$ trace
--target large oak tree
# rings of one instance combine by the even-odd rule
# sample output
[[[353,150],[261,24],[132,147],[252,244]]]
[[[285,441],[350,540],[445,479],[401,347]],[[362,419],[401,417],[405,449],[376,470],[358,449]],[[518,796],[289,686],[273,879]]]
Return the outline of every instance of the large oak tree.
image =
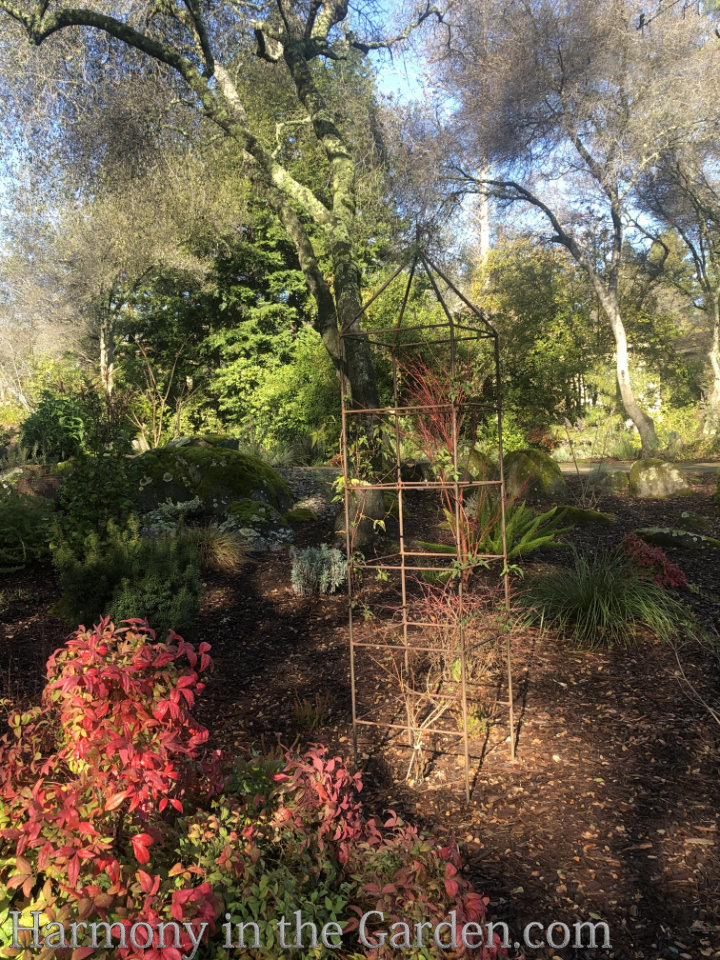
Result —
[[[280,219],[296,249],[305,280],[317,307],[315,324],[348,392],[360,406],[377,406],[377,393],[369,345],[356,320],[361,307],[360,274],[354,242],[358,198],[356,188],[357,158],[340,116],[329,104],[324,78],[330,65],[353,54],[365,54],[401,39],[434,11],[426,7],[393,39],[373,34],[361,40],[354,31],[347,0],[275,0],[271,3],[242,0],[145,0],[140,2],[95,0],[82,8],[46,0],[0,0],[3,43],[17,63],[24,62],[19,49],[23,39],[38,48],[51,47],[55,40],[82,54],[58,59],[63,96],[75,97],[75,111],[87,77],[101,87],[104,75],[112,75],[115,83],[131,85],[138,63],[124,59],[127,48],[140,54],[158,69],[161,80],[173,75],[178,96],[193,105],[237,146],[243,171]],[[279,72],[293,97],[294,116],[281,116],[276,127],[276,143],[271,143],[246,104],[246,97],[259,94],[245,83],[248,58],[254,56]],[[323,184],[297,175],[297,167],[283,160],[296,141],[298,130],[310,130],[323,161]],[[48,109],[46,123],[52,131],[59,118]],[[18,79],[32,86],[32,73]],[[330,269],[322,270],[323,255]]]

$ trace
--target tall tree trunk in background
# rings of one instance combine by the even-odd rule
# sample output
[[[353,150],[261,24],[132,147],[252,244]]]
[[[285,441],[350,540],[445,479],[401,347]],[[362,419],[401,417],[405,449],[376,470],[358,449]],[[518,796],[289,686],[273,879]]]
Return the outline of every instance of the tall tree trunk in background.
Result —
[[[616,377],[623,408],[637,429],[641,440],[641,453],[643,457],[650,457],[658,450],[659,443],[652,418],[642,409],[636,400],[630,377],[627,336],[616,296],[613,291],[609,291],[599,282],[594,283],[602,307],[610,324],[615,342]]]
[[[490,198],[487,190],[479,192],[478,199],[479,204],[478,219],[478,257],[480,266],[484,265],[490,252],[490,232],[491,228],[490,209]],[[480,172],[480,178],[482,182],[489,178],[489,168],[485,164]],[[486,286],[488,281],[486,278]]]
[[[110,404],[114,390],[115,362],[115,342],[114,319],[112,315],[104,314],[100,321],[99,334],[99,354],[100,378],[106,402]]]
[[[717,432],[720,427],[720,292],[715,291],[713,296],[712,313],[712,329],[711,344],[708,356],[709,360],[711,377],[706,396],[705,433],[710,434]]]

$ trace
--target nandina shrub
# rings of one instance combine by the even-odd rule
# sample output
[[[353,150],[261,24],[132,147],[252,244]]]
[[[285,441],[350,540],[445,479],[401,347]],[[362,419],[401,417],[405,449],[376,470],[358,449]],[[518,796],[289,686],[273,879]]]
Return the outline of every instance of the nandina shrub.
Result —
[[[383,912],[386,926],[399,919],[409,924],[443,920],[455,909],[458,923],[484,920],[487,903],[462,876],[456,846],[438,847],[392,815],[383,826],[365,817],[359,798],[361,779],[319,746],[300,756],[253,760],[241,765],[219,793],[218,758],[202,754],[208,732],[193,719],[191,709],[202,686],[198,675],[210,666],[207,643],[195,649],[174,634],[159,645],[145,624],[135,620],[118,629],[105,620],[94,629],[78,631],[48,662],[48,684],[40,707],[11,718],[11,733],[0,742],[0,909],[1,956],[12,956],[10,911],[21,912],[21,926],[31,926],[30,910],[41,911],[42,936],[61,936],[50,921],[65,924],[68,940],[54,939],[48,955],[79,960],[91,955],[104,960],[177,960],[194,952],[187,930],[175,945],[147,949],[118,946],[119,927],[108,950],[86,947],[81,930],[77,950],[68,946],[72,921],[117,923],[127,930],[140,920],[157,932],[159,922],[192,925],[193,937],[207,931],[196,960],[224,960],[240,955],[276,960],[279,953],[277,919],[293,919],[296,910],[319,927],[336,920],[344,931],[342,952],[319,949],[312,956],[380,959],[396,952],[390,944],[373,951],[357,944],[358,918],[371,909]],[[244,951],[225,946],[225,930],[217,930],[226,911],[232,919],[230,934],[235,944],[237,922],[258,922],[261,948]],[[499,960],[504,951],[495,946],[469,952],[480,960]],[[434,945],[422,951],[403,952],[414,960],[436,955]]]
[[[381,911],[385,932],[397,920],[408,924],[414,937],[415,923],[444,921],[454,909],[459,929],[467,921],[484,922],[487,902],[460,873],[461,863],[455,843],[440,847],[391,814],[383,825],[365,817],[359,795],[362,785],[359,774],[351,774],[340,758],[330,757],[322,746],[315,746],[299,757],[288,753],[284,767],[257,759],[230,783],[236,788],[217,800],[213,809],[187,821],[182,848],[182,872],[189,881],[196,866],[202,868],[231,918],[231,947],[219,942],[212,960],[226,960],[239,954],[238,924],[258,923],[260,946],[242,955],[274,960],[285,951],[279,941],[277,921],[285,916],[289,921],[286,946],[295,941],[295,911],[302,910],[302,922],[313,922],[319,933],[324,925],[336,921],[342,929],[342,948],[310,950],[310,931],[305,931],[303,956],[379,959],[397,955],[397,947],[387,943],[375,950],[359,943],[357,930],[360,918],[369,911]],[[460,949],[446,956],[472,956],[482,960],[497,960],[506,955],[497,942],[492,946],[471,951]],[[435,956],[438,952],[430,937],[424,950],[402,950],[412,960]],[[247,948],[254,944],[251,929],[245,930]]]
[[[621,545],[624,552],[634,566],[654,579],[659,586],[666,588],[688,589],[688,582],[685,576],[677,564],[671,562],[661,547],[651,546],[636,534],[629,534],[624,537]]]
[[[191,709],[203,686],[198,676],[211,666],[208,643],[196,649],[172,633],[165,643],[156,643],[153,633],[143,621],[131,621],[118,628],[105,619],[92,630],[79,630],[48,660],[48,680],[40,706],[10,718],[11,733],[0,741],[0,878],[0,927],[5,945],[9,944],[12,924],[9,911],[22,911],[22,925],[30,925],[30,910],[41,910],[44,921],[118,921],[127,927],[134,920],[213,921],[219,905],[208,882],[199,876],[191,887],[180,892],[169,872],[173,862],[175,820],[185,804],[220,788],[218,758],[203,751],[209,732],[192,718]],[[139,952],[129,947],[93,953],[99,957],[133,957]],[[149,960],[154,956],[180,960],[180,949],[141,952]],[[59,949],[54,954],[69,957],[72,951]],[[80,950],[73,958],[89,955]]]

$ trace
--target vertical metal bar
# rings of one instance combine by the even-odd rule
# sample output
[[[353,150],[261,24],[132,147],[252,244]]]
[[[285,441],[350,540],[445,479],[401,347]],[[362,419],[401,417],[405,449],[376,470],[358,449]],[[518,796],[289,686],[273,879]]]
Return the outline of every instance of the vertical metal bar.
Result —
[[[402,625],[404,656],[404,674],[407,683],[409,676],[409,651],[406,573],[406,556],[404,532],[403,499],[403,489],[401,471],[399,399],[398,380],[398,364],[396,352],[393,348],[392,357],[394,409],[395,440],[396,450],[396,484],[398,500],[401,599],[402,609]],[[412,692],[409,687],[405,695],[408,727],[408,742],[410,747],[414,747],[413,733],[411,726],[411,710],[408,696],[413,696]],[[403,313],[409,291],[408,286],[403,304]]]
[[[456,398],[452,397],[451,414],[451,425],[454,515],[458,583],[457,594],[457,638],[459,643],[461,667],[461,689],[466,801],[470,801],[470,771],[467,696],[467,669],[464,625],[463,620],[463,568],[468,559],[466,545],[461,533],[458,440],[457,405]],[[456,373],[456,347],[452,315],[448,313],[450,329],[450,383],[454,384]]]
[[[505,512],[505,488],[503,454],[502,425],[502,395],[501,374],[498,337],[494,337],[494,350],[497,399],[497,422],[500,487],[501,521],[503,556],[504,567],[503,572],[506,613],[508,618],[506,632],[506,662],[508,689],[508,700],[510,739],[510,760],[515,761],[515,729],[513,687],[512,664],[512,650],[510,626],[510,586],[508,565]]]
[[[349,638],[352,732],[354,765],[358,766],[356,691],[355,656],[353,610],[353,582],[354,564],[352,556],[352,543],[351,538],[349,497],[350,499],[348,438],[347,431],[348,421],[346,407],[346,398],[344,386],[341,390],[341,422],[342,458],[344,490],[345,527],[348,594],[348,618]]]

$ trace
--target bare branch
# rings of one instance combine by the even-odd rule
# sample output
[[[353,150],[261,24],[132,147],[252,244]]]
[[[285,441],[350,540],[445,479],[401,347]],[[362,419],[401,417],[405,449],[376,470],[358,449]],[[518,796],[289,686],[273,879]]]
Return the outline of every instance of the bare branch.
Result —
[[[363,40],[348,36],[350,46],[364,54],[374,50],[389,49],[405,40],[409,39],[412,33],[428,19],[433,18],[439,23],[444,23],[444,12],[428,1],[425,6],[415,14],[402,32],[392,37],[378,40]]]

